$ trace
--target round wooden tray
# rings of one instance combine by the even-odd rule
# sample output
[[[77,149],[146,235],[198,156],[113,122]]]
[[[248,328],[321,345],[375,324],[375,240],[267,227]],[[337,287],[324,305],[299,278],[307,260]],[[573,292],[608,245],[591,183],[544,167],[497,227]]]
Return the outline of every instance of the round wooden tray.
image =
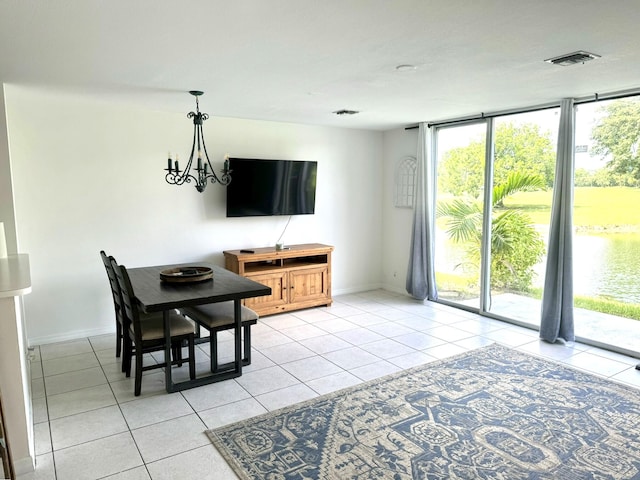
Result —
[[[199,266],[189,266],[187,267],[183,267],[167,269],[160,272],[160,279],[165,282],[172,283],[190,283],[199,282],[211,279],[213,276],[212,268]]]

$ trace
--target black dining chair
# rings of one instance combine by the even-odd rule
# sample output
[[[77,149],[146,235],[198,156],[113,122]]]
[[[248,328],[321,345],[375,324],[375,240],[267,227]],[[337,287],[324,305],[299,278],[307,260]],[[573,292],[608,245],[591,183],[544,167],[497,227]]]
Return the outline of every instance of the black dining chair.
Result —
[[[121,307],[122,301],[120,287],[117,280],[113,265],[118,265],[113,256],[107,256],[104,251],[100,252],[108,276],[111,288],[116,319],[116,335],[117,339],[116,352],[116,357],[120,357],[122,349],[127,352],[123,357],[122,366],[121,370],[125,372],[127,377],[130,377],[131,365],[131,358],[135,353],[132,340],[128,332],[129,328],[125,325],[126,321]],[[172,346],[173,359],[181,359],[181,350],[176,346]],[[148,315],[139,311],[139,317],[141,321],[145,321]],[[157,314],[150,317],[157,319]],[[162,349],[159,346],[158,350]]]
[[[172,365],[182,365],[183,361],[188,361],[190,379],[195,379],[195,364],[194,325],[188,320],[174,311],[169,312],[170,331],[173,359],[167,357],[163,363],[143,366],[143,354],[164,349],[165,341],[162,312],[141,315],[138,309],[133,290],[126,267],[116,263],[114,259],[110,259],[117,279],[121,295],[121,302],[120,306],[123,313],[123,327],[131,340],[131,342],[124,342],[124,358],[123,362],[127,362],[126,369],[127,376],[130,376],[131,364],[131,357],[135,355],[136,367],[134,396],[139,396],[141,392],[142,371],[165,367],[170,369]],[[187,341],[189,355],[187,359],[182,358],[182,342]]]
[[[123,334],[123,322],[118,299],[119,295],[119,288],[113,267],[109,258],[103,250],[100,253],[109,281],[114,305],[116,324],[116,357],[120,357],[125,337]],[[124,361],[123,363],[123,372],[124,370]]]
[[[217,333],[224,330],[233,329],[235,325],[234,316],[234,301],[228,301],[191,307],[185,307],[180,309],[181,313],[209,331],[210,348],[211,370],[214,373],[218,371],[218,362]],[[256,324],[259,318],[258,314],[249,308],[241,305],[241,322],[244,340],[244,355],[241,363],[245,366],[251,364],[251,326]]]

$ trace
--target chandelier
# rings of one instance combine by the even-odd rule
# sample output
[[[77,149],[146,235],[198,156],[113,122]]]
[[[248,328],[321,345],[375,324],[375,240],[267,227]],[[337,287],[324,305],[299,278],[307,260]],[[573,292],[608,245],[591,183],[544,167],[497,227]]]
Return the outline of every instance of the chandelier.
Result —
[[[198,192],[203,192],[207,186],[207,182],[216,183],[226,186],[231,182],[228,157],[224,163],[224,169],[220,171],[221,177],[219,178],[214,171],[208,156],[203,135],[202,128],[203,122],[209,118],[208,114],[200,112],[199,107],[198,98],[205,92],[199,91],[190,91],[188,92],[196,98],[196,112],[192,111],[187,114],[187,118],[193,118],[194,131],[192,149],[186,166],[184,170],[180,170],[178,155],[176,154],[175,162],[172,158],[171,153],[169,153],[165,179],[169,184],[180,185],[187,183],[195,182],[195,186]],[[196,156],[196,166],[192,170],[194,155]]]

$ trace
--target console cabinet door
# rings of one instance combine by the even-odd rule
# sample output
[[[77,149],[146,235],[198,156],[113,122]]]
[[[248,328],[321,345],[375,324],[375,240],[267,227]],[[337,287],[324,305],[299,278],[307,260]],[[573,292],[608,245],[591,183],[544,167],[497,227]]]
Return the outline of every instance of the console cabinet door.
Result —
[[[252,308],[256,307],[257,310],[275,308],[285,305],[289,302],[288,291],[288,274],[285,270],[279,272],[272,272],[260,274],[245,274],[246,277],[271,288],[271,295],[245,299],[245,306]]]
[[[290,303],[303,303],[306,301],[315,301],[330,298],[330,291],[328,271],[327,265],[322,267],[311,268],[300,270],[294,270],[290,272],[289,283],[290,281],[289,298]]]

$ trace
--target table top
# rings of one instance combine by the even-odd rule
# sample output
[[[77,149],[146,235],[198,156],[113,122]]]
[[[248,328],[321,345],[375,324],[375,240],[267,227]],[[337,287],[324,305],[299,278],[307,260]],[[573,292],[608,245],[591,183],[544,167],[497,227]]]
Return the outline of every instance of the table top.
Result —
[[[223,251],[224,256],[246,257],[244,256],[250,257],[265,254],[275,255],[285,257],[305,255],[317,255],[320,251],[325,252],[330,252],[334,250],[334,246],[316,243],[311,243],[309,244],[302,244],[288,245],[282,250],[276,250],[275,246],[255,248],[248,250],[227,250]]]
[[[135,296],[143,310],[148,313],[189,306],[262,296],[271,294],[270,288],[247,278],[240,276],[221,267],[205,263],[192,264],[186,264],[155,266],[127,269]],[[213,268],[213,279],[194,283],[168,283],[160,281],[160,272],[170,268],[187,267],[190,266],[201,266]]]

